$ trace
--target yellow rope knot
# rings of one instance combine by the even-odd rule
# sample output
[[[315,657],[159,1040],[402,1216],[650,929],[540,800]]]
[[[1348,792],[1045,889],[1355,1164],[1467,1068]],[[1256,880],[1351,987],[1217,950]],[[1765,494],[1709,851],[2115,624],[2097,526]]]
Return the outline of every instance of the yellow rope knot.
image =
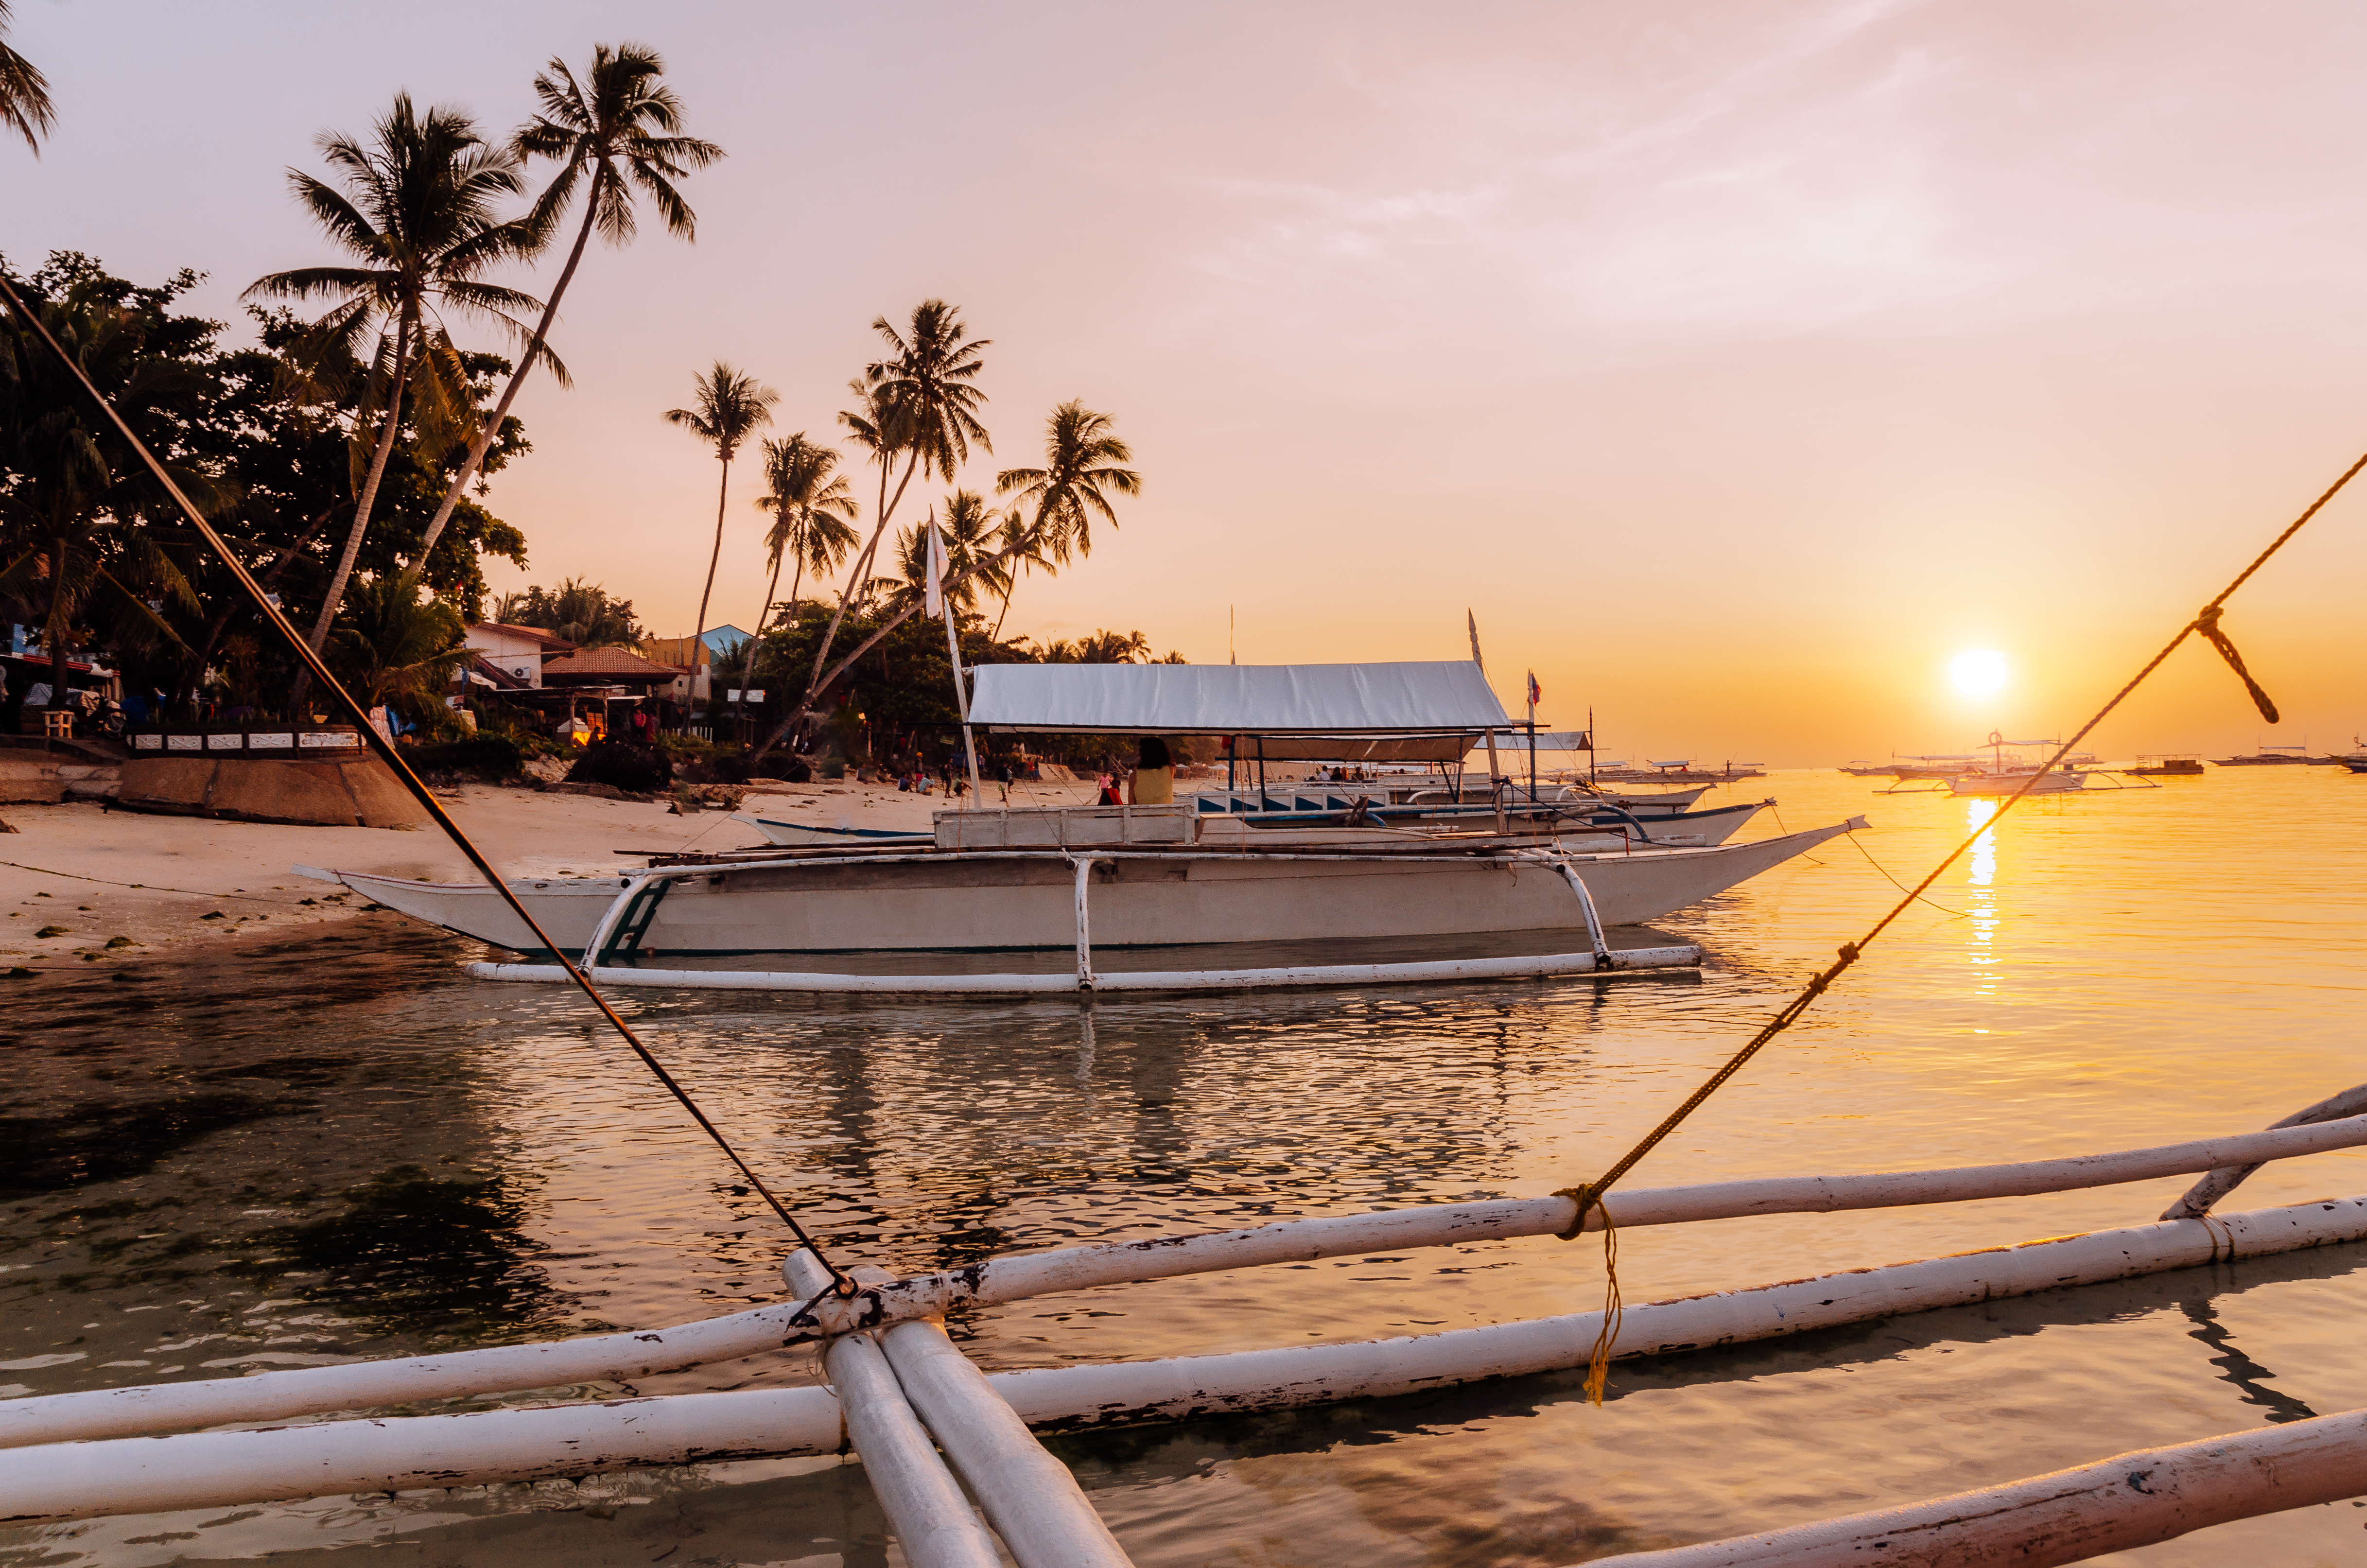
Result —
[[[1593,1187],[1590,1183],[1557,1190],[1552,1196],[1570,1198],[1576,1206],[1572,1221],[1568,1228],[1557,1233],[1558,1239],[1566,1240],[1579,1239],[1585,1228],[1585,1221],[1589,1210],[1595,1201]]]

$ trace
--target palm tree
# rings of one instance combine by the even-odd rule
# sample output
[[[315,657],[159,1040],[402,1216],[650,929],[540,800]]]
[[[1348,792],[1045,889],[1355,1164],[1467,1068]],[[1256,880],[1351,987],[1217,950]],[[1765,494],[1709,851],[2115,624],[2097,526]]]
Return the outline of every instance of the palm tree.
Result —
[[[1043,540],[1034,536],[1022,507],[1012,507],[996,533],[1004,563],[1002,574],[1002,605],[989,641],[999,641],[1001,628],[1004,621],[1020,573],[1041,568],[1048,574],[1057,574],[1059,562]]]
[[[944,523],[936,523],[934,510],[928,524],[900,532],[896,547],[898,575],[873,578],[869,586],[888,603],[900,607],[923,602],[927,574],[927,540],[929,530],[935,528],[945,541],[944,597],[958,614],[974,610],[980,587],[996,592],[1007,576],[991,548],[995,536],[992,516],[979,494],[958,489],[946,500]]]
[[[862,537],[854,525],[858,511],[845,479],[833,473],[839,460],[835,451],[809,441],[802,431],[783,441],[767,440],[763,446],[768,491],[754,503],[776,519],[766,537],[770,574],[765,604],[757,630],[760,635],[772,609],[784,555],[796,562],[789,605],[795,607],[804,574],[810,569],[819,576],[842,562]]]
[[[1096,511],[1116,527],[1116,515],[1105,489],[1130,496],[1140,494],[1140,478],[1134,471],[1116,465],[1133,460],[1128,444],[1114,434],[1111,415],[1086,409],[1079,399],[1058,405],[1048,419],[1045,467],[1006,469],[996,477],[999,493],[1014,494],[1020,506],[1033,504],[1034,515],[1025,537],[1063,565],[1074,555],[1090,555],[1090,521]]]
[[[715,445],[721,465],[716,539],[694,639],[704,636],[708,608],[723,536],[730,464],[738,449],[755,429],[771,422],[771,408],[778,400],[778,394],[720,360],[695,382],[695,406],[667,411],[664,419]]]
[[[54,121],[54,110],[48,93],[48,85],[42,73],[5,43],[0,40],[0,123],[17,131],[39,157],[40,135],[48,133]],[[0,35],[5,35],[10,17],[9,0],[0,0]]]
[[[570,576],[551,590],[534,585],[524,591],[503,594],[494,604],[493,622],[538,628],[582,647],[633,647],[641,635],[630,600],[613,597],[602,585]]]
[[[671,182],[725,156],[718,144],[681,135],[682,106],[671,88],[659,84],[663,63],[656,51],[643,44],[596,45],[589,71],[580,84],[562,58],[554,57],[533,83],[543,109],[514,136],[513,146],[524,158],[547,157],[561,165],[536,204],[535,222],[554,226],[588,174],[582,225],[531,338],[534,348],[543,344],[595,228],[609,244],[621,247],[635,236],[634,191],[648,196],[674,235],[695,241],[696,216]],[[531,349],[516,368],[428,525],[415,561],[425,562],[486,454],[535,360]]]
[[[338,301],[300,337],[293,357],[298,364],[332,374],[378,332],[355,434],[382,407],[376,444],[358,491],[352,525],[308,641],[316,653],[323,647],[353,570],[404,413],[406,392],[413,393],[412,416],[427,446],[446,445],[471,422],[467,374],[438,312],[442,304],[493,319],[528,343],[527,358],[541,358],[563,381],[565,370],[511,313],[538,305],[527,294],[480,280],[491,267],[534,256],[545,235],[530,218],[502,220],[495,204],[523,189],[516,153],[486,144],[466,115],[447,108],[418,114],[407,94],[399,94],[368,146],[344,135],[324,132],[317,143],[346,187],[343,193],[302,171],[289,171],[297,198],[334,243],[363,265],[302,268],[266,276],[249,287],[244,296],[288,299],[330,298]],[[309,670],[299,675],[298,699],[309,686]]]
[[[350,610],[327,654],[334,671],[367,709],[401,698],[415,711],[440,698],[469,656],[459,613],[442,598],[419,599],[417,579],[408,574],[392,572],[362,577],[357,584]]]
[[[1031,548],[1059,561],[1090,551],[1090,517],[1096,511],[1115,525],[1115,507],[1105,490],[1131,495],[1140,493],[1140,475],[1116,464],[1132,460],[1129,448],[1113,433],[1112,419],[1072,400],[1057,407],[1049,419],[1045,468],[1007,470],[998,476],[998,488],[1017,493],[1022,503],[1034,502],[1034,515],[1027,528],[1000,550],[981,557],[973,572],[989,566],[1006,567]],[[771,732],[756,750],[760,756],[805,717],[818,696],[918,608],[914,604],[886,619],[856,648],[824,673],[818,665],[798,707]],[[968,572],[953,572],[948,588],[967,579]]]
[[[874,528],[849,577],[846,589],[819,644],[799,712],[816,697],[823,665],[855,595],[865,585],[881,538],[916,468],[949,482],[967,457],[972,438],[991,453],[991,438],[975,413],[986,397],[972,383],[983,367],[981,353],[992,341],[968,338],[957,307],[929,299],[912,309],[907,332],[900,333],[882,315],[871,324],[892,350],[886,358],[870,364],[853,386],[863,407],[839,416],[880,469],[880,502]],[[899,452],[904,455],[903,472],[891,499],[886,486]]]

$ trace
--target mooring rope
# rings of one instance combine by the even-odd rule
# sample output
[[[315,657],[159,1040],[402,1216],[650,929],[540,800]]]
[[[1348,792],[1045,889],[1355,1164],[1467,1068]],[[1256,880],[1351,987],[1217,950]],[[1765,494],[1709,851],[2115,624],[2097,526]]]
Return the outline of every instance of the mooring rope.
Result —
[[[1855,942],[1841,945],[1835,961],[1811,977],[1803,989],[1674,1110],[1596,1180],[1556,1191],[1573,1199],[1576,1213],[1561,1237],[1571,1240],[1582,1233],[1590,1209],[1600,1206],[1603,1196],[1769,1043],[1799,1018],[1874,941],[2113,711],[2191,635],[2203,636],[2232,668],[2267,722],[2278,722],[2277,707],[2249,673],[2219,623],[2225,602],[2367,466],[2367,454],[2361,455],[2188,622],[2033,774]],[[1601,1403],[1601,1379],[1613,1347],[1608,1339],[1598,1339],[1588,1384],[1596,1403]],[[1614,1253],[1606,1241],[1607,1325],[1618,1301]]]
[[[831,1274],[841,1294],[852,1293],[853,1285],[827,1258],[806,1230],[672,1074],[668,1072],[583,972],[569,960],[422,779],[411,768],[259,584],[36,312],[28,308],[4,271],[0,269],[0,294],[20,320],[30,326],[96,404],[244,591],[254,606],[357,727],[360,736],[519,918],[642,1062],[707,1134],[803,1245]]]
[[[209,900],[232,900],[266,903],[284,906],[286,901],[243,893],[217,893],[99,878],[0,859],[0,866],[98,884],[146,891],[156,891],[185,894]]]

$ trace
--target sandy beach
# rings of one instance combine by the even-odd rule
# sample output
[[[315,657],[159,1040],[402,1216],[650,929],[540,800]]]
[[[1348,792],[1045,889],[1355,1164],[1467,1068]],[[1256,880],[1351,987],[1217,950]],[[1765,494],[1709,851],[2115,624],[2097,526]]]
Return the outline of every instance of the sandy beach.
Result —
[[[160,950],[280,934],[292,926],[345,918],[366,905],[357,894],[294,873],[296,864],[435,881],[472,877],[465,858],[438,831],[265,824],[114,811],[94,802],[6,805],[0,815],[18,832],[0,835],[0,973],[51,971],[142,957]],[[467,785],[438,792],[456,819],[504,872],[523,875],[606,875],[651,854],[761,846],[762,832],[734,816],[769,816],[824,825],[924,830],[946,799],[851,782],[761,786],[747,794],[738,813],[718,808],[679,816],[667,804],[542,792],[514,786]],[[1092,798],[1091,783],[1012,785],[1013,805],[1081,804]],[[1000,804],[998,787],[988,784],[987,800]]]

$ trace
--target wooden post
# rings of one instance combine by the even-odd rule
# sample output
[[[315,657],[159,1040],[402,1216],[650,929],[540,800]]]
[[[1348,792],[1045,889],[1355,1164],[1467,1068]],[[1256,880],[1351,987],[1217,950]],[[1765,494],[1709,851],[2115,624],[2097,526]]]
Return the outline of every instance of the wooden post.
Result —
[[[908,1561],[935,1568],[999,1568],[1001,1560],[993,1540],[946,1468],[907,1399],[879,1345],[869,1335],[857,1333],[829,1341],[822,1361],[837,1392],[850,1439]],[[810,1252],[801,1249],[784,1262],[783,1274],[792,1290],[805,1296],[820,1295],[833,1280]]]

